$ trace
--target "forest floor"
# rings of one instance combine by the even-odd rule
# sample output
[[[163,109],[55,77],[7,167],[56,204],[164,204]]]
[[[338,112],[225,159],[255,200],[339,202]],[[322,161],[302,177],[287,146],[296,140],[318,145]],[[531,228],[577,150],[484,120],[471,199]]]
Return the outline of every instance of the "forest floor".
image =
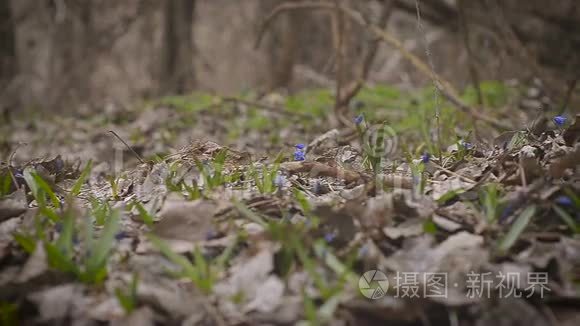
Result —
[[[362,90],[351,106],[352,128],[330,129],[327,117],[334,97],[326,90],[314,90],[287,97],[271,94],[258,101],[247,95],[241,98],[222,98],[203,94],[167,97],[130,108],[110,105],[97,114],[80,111],[76,116],[32,117],[3,124],[0,131],[3,159],[0,171],[0,322],[7,325],[92,324],[141,325],[288,325],[303,324],[370,325],[381,323],[408,325],[580,325],[580,117],[521,109],[518,89],[493,82],[482,84],[486,114],[513,124],[515,130],[500,132],[474,120],[433,97],[432,89],[410,93],[379,86]],[[463,98],[473,105],[475,92],[467,89]]]

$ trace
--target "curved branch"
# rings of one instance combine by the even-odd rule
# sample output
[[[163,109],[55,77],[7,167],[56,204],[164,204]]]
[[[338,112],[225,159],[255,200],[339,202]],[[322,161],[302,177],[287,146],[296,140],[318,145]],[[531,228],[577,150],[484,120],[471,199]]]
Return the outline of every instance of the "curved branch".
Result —
[[[258,47],[265,32],[270,24],[277,16],[285,11],[300,9],[313,9],[334,10],[338,9],[342,11],[344,15],[358,24],[366,28],[377,37],[387,43],[396,48],[402,55],[406,59],[420,72],[433,80],[435,85],[446,99],[460,110],[478,120],[485,122],[498,129],[509,130],[511,126],[483,114],[477,111],[462,101],[454,87],[435,72],[417,56],[407,50],[399,40],[387,31],[367,21],[359,12],[343,6],[336,7],[333,3],[304,1],[296,3],[284,3],[277,7],[267,16],[262,25],[255,45]]]

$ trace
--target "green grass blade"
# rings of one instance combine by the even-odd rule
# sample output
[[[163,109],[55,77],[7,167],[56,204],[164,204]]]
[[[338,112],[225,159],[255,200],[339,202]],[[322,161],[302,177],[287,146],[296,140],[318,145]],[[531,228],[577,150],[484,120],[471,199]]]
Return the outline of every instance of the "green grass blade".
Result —
[[[574,233],[579,233],[580,229],[576,223],[575,224],[574,218],[563,209],[561,207],[554,205],[553,208],[554,210],[559,216],[569,227]]]
[[[182,268],[183,272],[189,277],[197,274],[195,268],[188,259],[183,256],[172,251],[170,247],[161,239],[151,234],[150,233],[147,237],[152,244],[165,256],[172,262]]]
[[[498,249],[502,252],[507,252],[515,243],[527,226],[536,212],[536,207],[537,206],[533,205],[528,207],[519,215],[506,235],[501,241]]]
[[[69,273],[73,273],[78,275],[79,271],[75,263],[71,257],[67,257],[57,246],[56,244],[45,242],[45,249],[48,261],[50,266],[54,268],[63,272]]]
[[[252,211],[243,204],[239,202],[235,201],[234,200],[234,205],[242,215],[243,215],[250,220],[262,226],[267,228],[269,224],[265,222],[259,215]]]
[[[134,200],[133,204],[137,209],[143,222],[149,227],[152,228],[154,224],[154,219],[152,215],[146,210],[140,202]]]
[[[36,173],[32,173],[32,175],[39,188],[46,194],[48,195],[52,203],[52,204],[55,208],[59,208],[60,206],[60,202],[59,200],[52,189],[44,179],[37,174]]]
[[[34,237],[25,235],[20,233],[14,233],[13,236],[14,240],[29,254],[33,253],[36,247],[36,241]]]
[[[77,197],[80,192],[83,184],[84,184],[88,177],[90,173],[92,166],[92,162],[90,159],[89,161],[81,173],[81,174],[73,186],[70,192],[71,197]]]
[[[114,210],[107,221],[99,239],[94,244],[91,249],[91,253],[87,259],[85,272],[95,281],[98,281],[98,277],[103,271],[109,256],[115,244],[115,236],[119,228],[119,212]]]
[[[56,242],[56,246],[60,251],[63,255],[69,259],[72,259],[73,253],[73,248],[74,226],[74,218],[69,210],[64,217],[62,223],[63,223],[62,228],[61,234]]]

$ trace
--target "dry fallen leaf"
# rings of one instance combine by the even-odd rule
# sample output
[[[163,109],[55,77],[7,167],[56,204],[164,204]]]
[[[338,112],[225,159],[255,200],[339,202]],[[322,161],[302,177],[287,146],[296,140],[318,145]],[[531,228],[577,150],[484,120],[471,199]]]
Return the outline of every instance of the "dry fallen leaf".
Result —
[[[194,242],[205,240],[209,231],[212,230],[212,223],[214,215],[219,210],[219,204],[209,200],[201,199],[190,201],[174,199],[167,199],[162,208],[158,214],[161,220],[153,228],[153,232],[157,235],[163,238],[189,241]]]
[[[577,114],[573,123],[565,130],[563,134],[563,138],[566,143],[567,146],[574,146],[574,145],[580,138],[580,114]]]
[[[25,196],[24,187],[0,199],[0,222],[10,218],[18,216],[26,211],[27,207],[26,194]]]
[[[574,149],[563,156],[557,159],[549,165],[549,169],[550,175],[555,178],[560,178],[564,176],[567,169],[574,168],[580,165],[580,144],[577,144]]]

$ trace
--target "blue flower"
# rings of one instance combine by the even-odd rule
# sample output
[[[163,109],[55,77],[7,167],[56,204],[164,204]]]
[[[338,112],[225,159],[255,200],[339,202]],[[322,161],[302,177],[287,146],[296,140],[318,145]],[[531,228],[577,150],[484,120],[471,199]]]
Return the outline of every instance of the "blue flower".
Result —
[[[355,117],[354,121],[356,125],[360,125],[363,122],[364,118],[362,114],[360,114],[356,117]]]
[[[563,206],[572,206],[573,204],[572,199],[566,196],[560,196],[555,199],[555,201],[556,203]]]
[[[553,122],[558,126],[560,127],[564,125],[567,119],[566,117],[560,115],[553,117]]]
[[[336,237],[336,234],[333,232],[328,232],[330,233],[326,233],[324,236],[325,241],[329,243],[333,241]]]
[[[128,237],[128,234],[126,232],[122,231],[119,232],[115,234],[115,239],[117,240],[121,240]]]
[[[504,221],[510,216],[511,216],[514,211],[516,207],[511,203],[508,203],[506,207],[503,209],[501,214],[499,218],[499,220],[503,222]]]
[[[295,145],[296,149],[301,150],[303,150],[305,148],[305,144],[301,143]]]
[[[361,258],[366,257],[369,251],[368,245],[367,247],[366,243],[365,245],[361,246],[358,251],[358,257]]]
[[[421,161],[426,164],[427,163],[429,163],[430,159],[430,154],[427,152],[425,152],[421,157]]]
[[[211,240],[217,238],[218,234],[212,229],[210,229],[206,231],[205,236],[205,240]]]
[[[473,146],[472,144],[461,139],[459,142],[459,146],[460,144],[463,148],[467,149],[471,149]]]
[[[282,188],[286,180],[285,180],[284,176],[278,173],[275,178],[274,181],[274,186],[275,184],[278,188]]]
[[[300,150],[296,150],[294,153],[294,160],[297,161],[304,161],[305,159],[305,155],[304,151]]]

